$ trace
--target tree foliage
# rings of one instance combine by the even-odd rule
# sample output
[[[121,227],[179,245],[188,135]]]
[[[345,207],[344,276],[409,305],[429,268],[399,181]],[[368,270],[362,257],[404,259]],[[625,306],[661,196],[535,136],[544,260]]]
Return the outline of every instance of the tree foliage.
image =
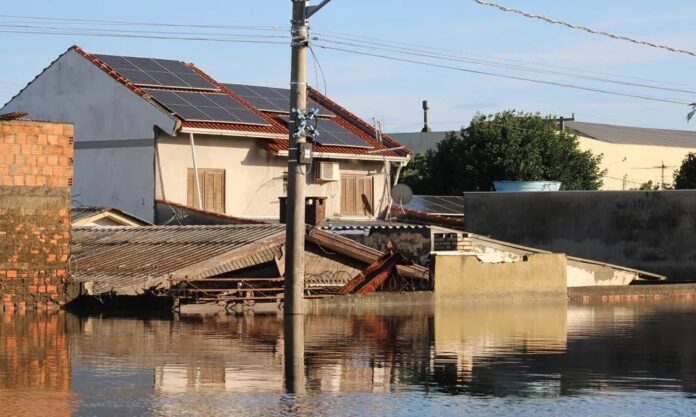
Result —
[[[417,154],[403,173],[403,182],[411,186],[416,194],[455,195],[465,191],[493,191],[493,181],[502,180],[531,181],[560,181],[564,190],[599,189],[603,173],[600,168],[601,155],[595,155],[588,151],[580,151],[576,136],[563,132],[558,132],[556,118],[512,111],[507,111],[492,115],[476,114],[469,126],[458,133],[452,132],[433,149],[424,154]]]
[[[674,189],[696,189],[696,153],[690,152],[683,161],[679,169],[674,174]]]

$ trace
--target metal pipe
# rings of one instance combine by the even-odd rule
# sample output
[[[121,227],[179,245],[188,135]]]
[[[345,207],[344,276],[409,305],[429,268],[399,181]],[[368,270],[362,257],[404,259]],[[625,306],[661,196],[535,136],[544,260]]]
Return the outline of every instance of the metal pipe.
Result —
[[[204,209],[202,202],[202,197],[199,177],[198,172],[197,160],[196,156],[194,138],[194,133],[189,133],[193,164],[195,181],[196,191],[197,192],[198,208],[202,210]]]
[[[398,184],[400,173],[402,169],[407,163],[405,162],[400,162],[395,175],[394,183],[392,187]],[[390,218],[391,212],[391,208],[393,203],[391,195],[391,191],[390,190],[389,197],[389,202],[385,216],[385,220],[389,220]]]

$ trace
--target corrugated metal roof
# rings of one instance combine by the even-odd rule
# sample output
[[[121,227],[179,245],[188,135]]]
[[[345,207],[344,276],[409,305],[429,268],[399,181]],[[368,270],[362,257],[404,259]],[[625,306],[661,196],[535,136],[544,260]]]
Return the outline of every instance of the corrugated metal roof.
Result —
[[[332,231],[366,230],[377,229],[387,229],[391,230],[402,229],[422,229],[428,226],[417,224],[401,223],[389,222],[381,220],[372,220],[364,221],[358,220],[354,221],[344,220],[330,220],[317,226],[318,229]]]
[[[583,136],[589,137],[604,142],[618,144],[630,144],[652,146],[662,146],[692,148],[696,147],[696,131],[689,131],[645,128],[591,123],[572,121],[566,121],[565,126]]]
[[[95,283],[94,293],[103,293],[114,289],[138,286],[143,289],[165,284],[171,274],[183,269],[188,269],[197,264],[250,245],[260,244],[273,237],[284,236],[285,225],[224,225],[222,226],[155,226],[144,228],[120,227],[74,227],[72,234],[72,249],[71,276],[75,281]]]

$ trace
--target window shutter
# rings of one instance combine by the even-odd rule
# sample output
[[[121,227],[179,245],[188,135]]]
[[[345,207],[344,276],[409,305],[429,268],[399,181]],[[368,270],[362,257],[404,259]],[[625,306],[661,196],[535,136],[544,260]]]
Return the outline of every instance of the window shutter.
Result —
[[[218,169],[198,169],[198,174],[202,198],[203,210],[222,213],[225,213],[225,171]],[[190,207],[199,208],[194,171],[191,167],[187,172],[187,205]]]

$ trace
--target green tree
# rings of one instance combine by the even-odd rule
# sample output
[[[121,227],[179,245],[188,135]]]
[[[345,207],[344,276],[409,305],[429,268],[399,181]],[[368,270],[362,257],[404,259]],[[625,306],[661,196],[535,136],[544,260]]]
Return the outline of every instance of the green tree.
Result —
[[[437,148],[418,158],[417,162],[403,179],[418,194],[456,195],[464,191],[493,191],[493,180],[540,181],[560,181],[564,190],[599,189],[603,173],[600,169],[601,155],[596,156],[588,151],[580,151],[576,136],[563,132],[558,132],[556,118],[527,113],[507,111],[492,115],[475,115],[469,126],[458,133],[450,132]]]
[[[683,161],[679,169],[674,174],[674,189],[696,189],[696,153],[690,152]]]

